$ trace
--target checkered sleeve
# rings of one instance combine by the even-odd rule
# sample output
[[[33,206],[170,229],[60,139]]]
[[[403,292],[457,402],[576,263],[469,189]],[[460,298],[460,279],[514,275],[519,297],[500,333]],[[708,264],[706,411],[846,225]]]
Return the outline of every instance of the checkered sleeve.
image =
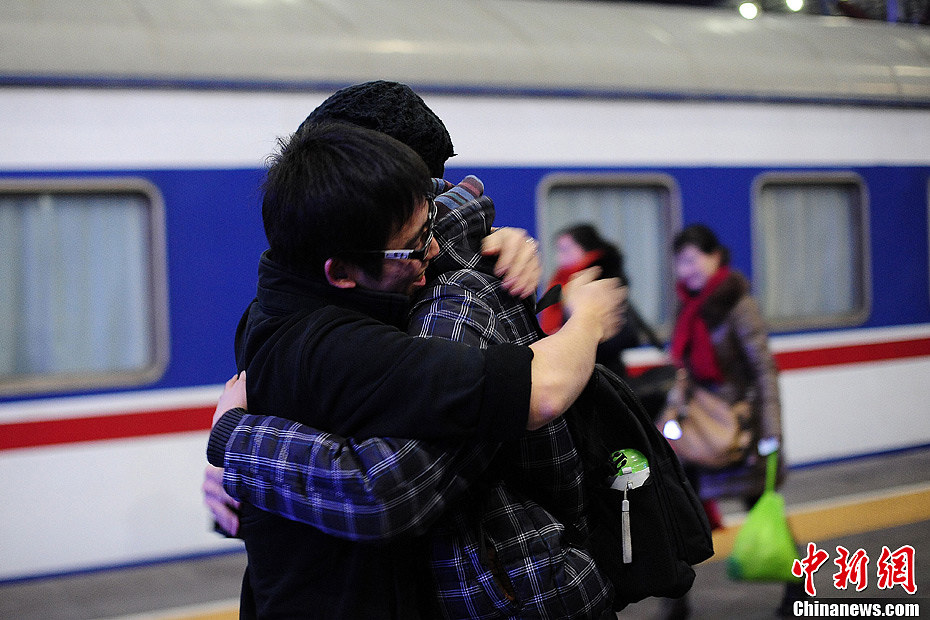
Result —
[[[483,279],[480,273],[473,272],[463,275],[468,277],[468,282],[463,282],[461,277],[445,274],[422,296],[416,300],[411,309],[408,333],[420,337],[436,337],[463,343],[485,349],[492,344],[506,342],[501,337],[501,328],[494,309],[484,299],[480,293],[476,294],[476,286],[480,286]]]
[[[480,249],[482,240],[491,230],[495,214],[492,200],[483,194],[484,190],[483,183],[476,177],[469,175],[456,186],[446,186],[446,190],[435,198],[436,203],[444,206],[449,210],[437,223],[435,232],[440,250],[438,256],[431,261],[431,273],[435,274],[453,271],[459,269],[474,269],[481,258]]]
[[[224,461],[224,486],[230,495],[266,511],[309,524],[331,535],[357,541],[382,540],[404,535],[421,535],[445,509],[448,501],[459,494],[473,481],[469,479],[485,468],[495,452],[489,450],[460,451],[453,454],[429,448],[422,442],[403,439],[379,438],[356,441],[317,431],[299,423],[276,417],[244,415],[230,435]]]

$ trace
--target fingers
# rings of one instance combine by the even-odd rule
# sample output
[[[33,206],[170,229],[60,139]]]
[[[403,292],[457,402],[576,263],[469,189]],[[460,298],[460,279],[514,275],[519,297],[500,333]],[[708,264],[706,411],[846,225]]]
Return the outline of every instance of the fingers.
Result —
[[[618,333],[624,326],[626,320],[628,308],[628,286],[619,284],[621,280],[617,279],[619,302],[615,310],[616,322],[616,333]]]
[[[579,272],[563,288],[563,307],[570,318],[580,311],[598,332],[600,341],[602,342],[617,334],[623,325],[626,307],[627,288],[620,285],[620,280],[616,278],[597,279],[601,272],[600,268],[590,268]]]
[[[239,373],[233,376],[228,380],[226,381],[225,385],[225,389],[229,389],[233,387],[237,381],[245,381],[245,375],[246,371],[244,370]]]
[[[616,278],[601,280],[597,282],[607,284],[603,303],[605,311],[604,332],[603,340],[609,339],[617,334],[623,326],[625,311],[627,287],[620,285],[620,280]]]
[[[223,481],[224,469],[209,464],[204,471],[204,481],[202,488],[206,499],[216,502],[237,510],[240,506],[240,502],[236,500],[226,492],[223,486]]]
[[[536,241],[527,238],[519,248],[508,269],[503,275],[503,287],[513,296],[522,299],[534,294],[538,287],[542,271],[541,265],[538,257]]]
[[[202,486],[205,503],[213,515],[218,526],[230,535],[234,536],[238,533],[239,522],[237,513],[240,503],[227,494],[222,483],[223,469],[208,465],[205,471],[204,482]],[[213,426],[225,412],[236,407],[246,408],[247,404],[246,391],[246,375],[244,371],[227,380],[223,392],[218,400],[212,422]]]
[[[539,285],[542,269],[538,254],[538,244],[526,231],[518,228],[504,227],[494,231],[482,241],[482,255],[497,255],[497,261],[495,265],[495,274],[502,279],[504,287],[511,295],[522,299],[534,293]]]
[[[596,266],[592,266],[582,270],[573,275],[570,281],[575,281],[579,284],[584,284],[599,279],[602,271],[600,267]]]
[[[228,380],[225,384],[223,392],[219,398],[214,414],[212,424],[215,425],[218,419],[227,411],[231,409],[238,408],[247,409],[246,374],[244,370],[242,372]]]
[[[209,465],[205,471],[205,478],[202,487],[205,503],[211,512],[217,524],[225,531],[234,537],[238,533],[239,521],[236,511],[239,507],[240,503],[227,494],[222,485],[223,469]]]
[[[482,240],[482,255],[497,255],[497,261],[495,265],[495,273],[499,276],[504,275],[510,268],[521,244],[526,237],[525,233],[521,235],[522,231],[508,227],[496,228]]]
[[[223,487],[223,481],[224,469],[209,464],[204,471],[204,482],[202,487],[205,497],[217,501],[234,508],[239,508],[240,503],[228,494]]]
[[[577,272],[571,276],[569,280],[563,287],[563,304],[571,305],[571,299],[574,293],[581,287],[598,279],[600,275],[601,271],[600,267],[594,266]]]
[[[227,506],[223,504],[218,504],[212,505],[208,503],[217,525],[230,536],[235,537],[238,533],[239,521],[237,513],[232,510]]]

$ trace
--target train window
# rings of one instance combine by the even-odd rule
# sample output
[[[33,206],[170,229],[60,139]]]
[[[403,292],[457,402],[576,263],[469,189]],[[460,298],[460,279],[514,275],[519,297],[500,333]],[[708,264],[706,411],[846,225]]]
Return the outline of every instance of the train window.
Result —
[[[167,355],[167,324],[163,206],[158,190],[142,180],[114,181],[33,180],[0,182],[0,290],[0,393],[29,393],[133,384],[154,380],[163,372]]]
[[[642,317],[662,335],[666,335],[670,324],[671,288],[669,231],[674,229],[680,204],[678,187],[673,178],[665,175],[569,174],[560,173],[548,176],[540,186],[537,204],[537,218],[540,240],[543,247],[543,266],[546,280],[557,268],[554,236],[566,226],[583,223],[593,224],[604,238],[618,246],[624,254],[625,268],[630,281],[630,300]]]
[[[754,213],[754,282],[764,314],[773,329],[781,329],[859,324],[867,318],[869,294],[866,217],[867,203],[864,184],[857,175],[824,175],[765,175],[758,180]]]

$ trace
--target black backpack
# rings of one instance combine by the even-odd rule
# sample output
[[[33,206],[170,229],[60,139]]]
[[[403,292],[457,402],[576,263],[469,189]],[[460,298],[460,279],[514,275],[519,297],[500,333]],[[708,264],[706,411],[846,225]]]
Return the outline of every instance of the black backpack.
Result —
[[[651,596],[680,597],[690,589],[696,575],[692,566],[714,555],[710,526],[702,505],[688,480],[676,455],[631,390],[618,376],[602,366],[598,366],[586,388],[565,416],[584,465],[589,511],[589,534],[582,543],[591,553],[602,573],[609,578],[615,589],[614,611],[619,611],[627,605]],[[618,470],[611,456],[623,449],[636,449],[648,459],[650,474],[645,484],[626,492],[629,508],[629,538],[632,544],[632,562],[623,562],[623,534],[622,516],[624,492],[609,487]]]

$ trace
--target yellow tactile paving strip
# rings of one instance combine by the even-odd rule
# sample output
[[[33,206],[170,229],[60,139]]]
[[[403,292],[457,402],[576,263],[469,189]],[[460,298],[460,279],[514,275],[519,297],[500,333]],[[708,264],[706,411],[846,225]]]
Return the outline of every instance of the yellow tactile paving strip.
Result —
[[[797,542],[815,542],[923,521],[930,520],[930,484],[912,487],[900,488],[885,494],[874,494],[867,497],[789,507],[788,518],[790,526]],[[727,524],[725,528],[714,533],[714,544],[715,554],[708,562],[725,559],[730,554],[741,520]]]

